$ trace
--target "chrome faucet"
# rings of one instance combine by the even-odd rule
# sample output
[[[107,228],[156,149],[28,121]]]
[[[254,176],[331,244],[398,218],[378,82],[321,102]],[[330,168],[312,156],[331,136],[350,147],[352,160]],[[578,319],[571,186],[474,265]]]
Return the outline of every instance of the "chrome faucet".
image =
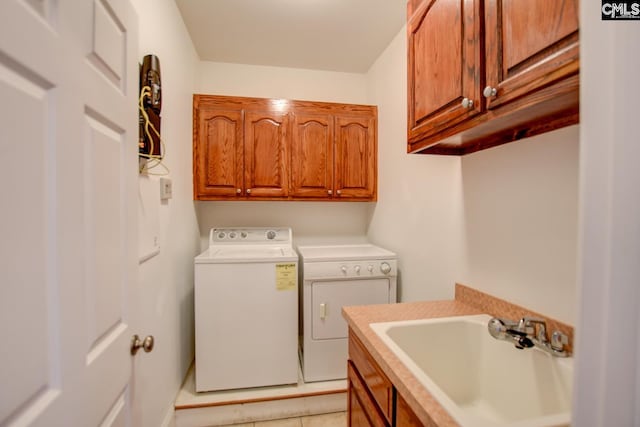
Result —
[[[507,319],[497,318],[492,318],[488,323],[488,330],[491,336],[497,339],[513,343],[517,349],[529,348],[535,346],[557,357],[567,357],[571,354],[564,348],[568,343],[568,336],[559,331],[554,331],[551,336],[551,341],[547,337],[547,328],[546,323],[543,319],[531,317],[524,317],[518,321],[512,321]]]

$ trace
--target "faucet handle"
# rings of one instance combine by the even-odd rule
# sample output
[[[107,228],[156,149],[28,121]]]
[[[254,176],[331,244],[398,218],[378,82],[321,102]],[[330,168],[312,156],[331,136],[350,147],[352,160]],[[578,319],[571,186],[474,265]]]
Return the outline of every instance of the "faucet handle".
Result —
[[[551,348],[557,351],[563,351],[566,344],[567,346],[568,344],[568,336],[563,333],[559,331],[555,331],[552,333],[551,340]]]
[[[523,317],[519,324],[523,331],[525,331],[529,334],[533,335],[535,333],[537,340],[543,343],[548,342],[546,331],[546,322],[544,319],[533,317]],[[535,325],[538,325],[537,332],[536,334],[536,329]]]

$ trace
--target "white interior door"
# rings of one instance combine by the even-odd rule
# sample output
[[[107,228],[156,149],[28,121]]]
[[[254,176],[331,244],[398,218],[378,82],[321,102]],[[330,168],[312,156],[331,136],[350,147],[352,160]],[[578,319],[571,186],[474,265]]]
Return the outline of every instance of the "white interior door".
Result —
[[[133,361],[129,351],[137,260],[135,195],[137,158],[137,18],[128,0],[1,0],[0,5],[0,176],[2,200],[0,227],[0,426],[100,426],[133,424],[130,385]]]

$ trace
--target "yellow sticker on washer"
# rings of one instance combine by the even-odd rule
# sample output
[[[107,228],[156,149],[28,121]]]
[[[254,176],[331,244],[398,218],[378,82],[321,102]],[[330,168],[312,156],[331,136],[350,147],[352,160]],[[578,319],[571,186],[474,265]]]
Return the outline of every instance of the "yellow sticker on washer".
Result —
[[[295,263],[280,263],[276,265],[276,290],[295,290],[297,282],[297,271]]]

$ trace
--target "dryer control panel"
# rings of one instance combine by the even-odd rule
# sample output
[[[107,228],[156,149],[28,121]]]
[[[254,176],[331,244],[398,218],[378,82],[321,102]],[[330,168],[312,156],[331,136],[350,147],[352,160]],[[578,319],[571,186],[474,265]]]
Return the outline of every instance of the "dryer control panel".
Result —
[[[394,259],[389,259],[377,260],[374,259],[370,260],[348,261],[312,262],[304,262],[304,272],[306,280],[313,279],[329,279],[352,278],[365,278],[388,277],[393,277],[397,276],[397,261]]]

